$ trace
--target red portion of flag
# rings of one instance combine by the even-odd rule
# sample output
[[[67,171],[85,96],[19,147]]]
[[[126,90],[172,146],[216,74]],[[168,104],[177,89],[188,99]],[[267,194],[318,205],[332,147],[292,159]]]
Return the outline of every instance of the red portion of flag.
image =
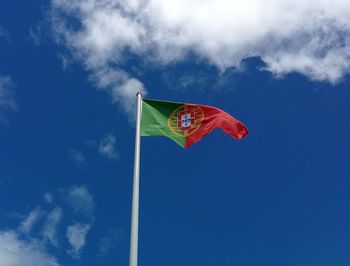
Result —
[[[239,121],[232,116],[220,109],[214,107],[202,105],[195,105],[202,109],[204,113],[204,117],[199,128],[192,134],[186,137],[185,148],[189,147],[193,144],[197,142],[207,135],[215,129],[220,128],[227,134],[237,139],[241,139],[245,137],[248,133],[248,129]]]

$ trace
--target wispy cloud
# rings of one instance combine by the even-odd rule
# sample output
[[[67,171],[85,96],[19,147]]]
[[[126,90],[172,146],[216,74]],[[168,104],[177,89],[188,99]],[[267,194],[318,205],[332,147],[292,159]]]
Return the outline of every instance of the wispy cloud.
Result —
[[[94,221],[94,215],[95,205],[94,200],[92,195],[89,191],[86,186],[75,186],[65,191],[65,196],[66,200],[73,210],[76,216],[76,220],[84,221],[86,222],[75,222],[67,227],[66,236],[71,247],[68,251],[70,255],[74,258],[80,258],[81,253],[86,243],[86,237]]]
[[[109,230],[106,234],[101,240],[100,242],[100,246],[98,255],[102,257],[106,256],[115,249],[119,247],[121,243],[122,238],[124,237],[124,233],[123,232],[119,230],[120,231],[113,230]]]
[[[17,111],[18,109],[16,101],[13,92],[14,87],[15,89],[15,84],[11,78],[12,77],[6,76],[0,76],[0,122],[7,122],[6,117],[6,115],[10,112]]]
[[[81,250],[83,249],[86,243],[86,237],[91,227],[91,224],[87,224],[75,223],[75,224],[68,226],[66,234],[66,236],[71,246],[71,248],[69,251],[72,256],[78,258],[80,257]]]
[[[117,149],[117,139],[115,135],[111,133],[109,134],[104,135],[104,136],[99,138],[91,139],[85,142],[86,146],[92,150],[93,150],[103,157],[112,160],[118,159],[120,155]]]
[[[5,266],[59,266],[57,259],[47,253],[44,246],[37,240],[33,239],[29,241],[21,239],[17,232],[11,231],[0,231],[0,265]]]
[[[36,222],[42,217],[43,213],[43,211],[38,207],[37,207],[28,214],[28,215],[21,224],[19,228],[20,231],[25,234],[29,234],[31,231]]]
[[[43,195],[43,197],[46,202],[47,203],[51,204],[53,201],[53,195],[51,193],[47,192]]]
[[[69,253],[75,259],[79,259],[87,242],[87,235],[94,222],[94,210],[95,206],[92,195],[85,186],[75,186],[68,189],[59,190],[53,193],[45,193],[42,200],[51,204],[39,205],[32,210],[27,215],[23,215],[16,212],[12,214],[16,220],[20,220],[19,226],[12,230],[0,230],[0,266],[59,266],[58,259],[49,254],[52,252],[64,251]],[[61,207],[57,206],[52,209],[53,199],[55,193],[58,202],[62,199],[62,193],[64,193],[64,202],[61,202],[65,210]],[[73,214],[69,209],[64,203],[68,203],[73,210]],[[51,207],[51,211],[44,208],[45,205]],[[60,234],[66,235],[66,239],[61,237]],[[69,249],[67,251],[67,245],[69,245]]]
[[[94,212],[95,205],[92,194],[89,191],[86,186],[75,186],[67,190],[65,190],[65,196],[66,200],[76,214],[82,215],[86,217],[92,217]]]
[[[47,242],[55,246],[59,245],[58,244],[57,235],[57,228],[59,224],[61,221],[63,213],[62,209],[59,207],[57,207],[51,211],[48,215],[45,222],[42,232],[43,239]]]
[[[92,67],[92,73],[90,76],[90,80],[94,83],[96,87],[100,89],[104,89],[108,90],[112,98],[112,101],[121,105],[125,111],[129,114],[132,119],[135,115],[136,99],[136,93],[139,91],[145,95],[148,93],[145,89],[143,84],[138,79],[130,77],[124,70],[110,66],[106,65],[98,68]]]
[[[30,27],[29,31],[29,35],[34,45],[38,46],[42,44],[42,43],[47,37],[47,28],[46,23],[47,22],[43,21],[42,22],[34,26]]]
[[[100,140],[98,150],[99,154],[105,157],[110,159],[114,159],[118,158],[118,154],[116,148],[116,138],[114,135],[110,134],[108,135],[107,135]]]
[[[6,29],[0,25],[0,39],[3,39],[8,42],[10,41],[10,32]]]
[[[86,159],[85,155],[81,151],[74,149],[73,149],[69,151],[69,153],[68,158],[73,162],[79,166],[81,167],[82,166],[86,163]]]

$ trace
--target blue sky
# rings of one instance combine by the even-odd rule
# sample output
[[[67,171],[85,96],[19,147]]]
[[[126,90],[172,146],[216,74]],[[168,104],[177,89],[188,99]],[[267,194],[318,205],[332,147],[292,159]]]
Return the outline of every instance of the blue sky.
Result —
[[[135,90],[142,89],[148,98],[216,106],[235,116],[250,129],[247,139],[237,141],[217,130],[186,151],[164,137],[142,137],[141,156],[141,185],[139,265],[183,266],[272,266],[349,265],[350,261],[350,178],[349,150],[350,122],[350,78],[350,5],[344,1],[319,1],[318,5],[302,1],[265,1],[264,7],[257,1],[202,1],[76,0],[40,0],[34,4],[29,1],[1,1],[0,9],[0,266],[128,265],[134,141]]]

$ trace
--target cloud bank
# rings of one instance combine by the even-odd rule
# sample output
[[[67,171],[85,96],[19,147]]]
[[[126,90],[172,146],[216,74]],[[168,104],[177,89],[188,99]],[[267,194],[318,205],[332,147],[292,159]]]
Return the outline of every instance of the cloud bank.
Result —
[[[92,78],[99,88],[109,88],[117,101],[130,101],[130,96],[134,97],[135,90],[143,89],[143,84],[131,76],[123,69],[123,64],[132,56],[159,64],[167,64],[182,61],[190,52],[221,70],[231,67],[239,68],[242,60],[251,57],[259,57],[265,62],[267,70],[278,76],[293,72],[298,72],[313,80],[335,83],[341,80],[350,70],[350,6],[347,0],[321,0],[317,1],[291,0],[268,0],[264,1],[254,0],[239,1],[235,0],[117,0],[52,0],[51,16],[53,29],[58,42],[68,48],[76,58],[80,60],[86,68],[92,72]]]

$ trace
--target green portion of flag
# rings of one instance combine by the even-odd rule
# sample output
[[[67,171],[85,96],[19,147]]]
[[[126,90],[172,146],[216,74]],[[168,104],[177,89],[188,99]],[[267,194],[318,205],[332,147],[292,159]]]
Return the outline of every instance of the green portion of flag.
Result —
[[[170,138],[178,144],[183,147],[184,147],[186,141],[185,137],[179,136],[173,133],[170,129],[168,125],[168,120],[172,113],[178,108],[184,104],[180,103],[168,102],[163,101],[147,100],[143,99],[142,111],[141,132],[141,136],[165,136]]]

